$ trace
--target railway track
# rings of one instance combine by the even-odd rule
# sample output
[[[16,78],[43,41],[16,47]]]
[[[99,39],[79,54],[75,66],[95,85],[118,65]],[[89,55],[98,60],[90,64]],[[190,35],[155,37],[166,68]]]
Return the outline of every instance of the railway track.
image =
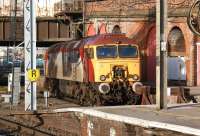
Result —
[[[27,136],[31,135],[42,136],[54,136],[61,135],[61,136],[66,134],[69,132],[65,132],[64,128],[62,129],[53,123],[58,119],[56,118],[62,119],[62,115],[59,115],[53,112],[51,112],[55,109],[60,108],[75,107],[79,107],[78,103],[74,100],[70,98],[66,98],[63,100],[58,99],[54,98],[49,98],[48,104],[49,106],[48,107],[44,107],[44,100],[41,96],[38,99],[38,112],[24,112],[24,104],[22,103],[15,107],[10,108],[10,104],[8,104],[0,103],[0,135],[7,135],[11,136],[22,135]]]
[[[56,114],[52,112],[54,109],[62,108],[75,107],[79,107],[81,106],[78,100],[68,97],[63,97],[62,99],[52,98],[53,97],[48,98],[48,107],[45,107],[44,99],[42,94],[39,93],[37,99],[38,103],[37,107],[39,112],[23,112],[24,110],[24,106],[23,99],[22,99],[20,104],[16,107],[14,107],[10,108],[10,104],[5,105],[7,104],[0,103],[0,135],[26,135],[24,136],[35,135],[44,136],[48,135],[52,136],[57,135],[65,135],[72,134],[79,135],[75,128],[81,124],[76,120],[80,120],[73,116],[75,115],[69,115],[72,113],[63,113],[62,115]],[[63,121],[64,118],[67,121]]]
[[[39,135],[44,136],[42,135],[47,136],[54,136],[58,135],[54,131],[47,128],[45,128],[41,127],[38,123],[36,124],[32,122],[27,123],[22,120],[20,120],[14,117],[8,116],[0,116],[0,122],[5,125],[4,126],[5,130],[4,129],[4,134],[9,135]],[[42,122],[40,122],[41,124],[42,126]],[[5,127],[6,125],[6,129]]]

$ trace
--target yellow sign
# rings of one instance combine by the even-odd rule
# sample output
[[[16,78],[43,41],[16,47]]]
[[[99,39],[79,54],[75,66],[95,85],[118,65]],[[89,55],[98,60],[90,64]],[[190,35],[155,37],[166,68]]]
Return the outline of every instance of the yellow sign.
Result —
[[[39,69],[31,69],[29,70],[28,71],[28,79],[32,82],[33,82],[37,81],[40,77],[40,73]]]

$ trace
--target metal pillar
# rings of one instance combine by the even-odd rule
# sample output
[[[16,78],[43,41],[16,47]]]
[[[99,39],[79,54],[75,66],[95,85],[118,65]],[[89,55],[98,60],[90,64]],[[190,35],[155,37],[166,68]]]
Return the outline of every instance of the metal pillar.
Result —
[[[82,0],[82,9],[83,7],[82,13],[83,11],[82,16],[83,16],[82,19],[83,29],[83,33],[82,34],[84,38],[85,36],[85,10],[86,6],[85,8],[86,4],[85,6],[85,0]]]
[[[25,59],[25,110],[29,110],[33,111],[36,110],[36,82],[32,82],[28,80],[28,70],[31,69],[36,69],[36,15],[35,10],[37,0],[24,0],[24,41]]]
[[[19,64],[17,67],[16,65],[13,69],[13,76],[11,76],[15,78],[13,80],[12,83],[13,81],[12,87],[13,85],[12,96],[12,105],[17,106],[20,101],[20,93],[21,87],[20,83],[21,79],[21,68]]]
[[[160,109],[166,109],[167,107],[167,44],[166,39],[167,21],[167,7],[168,5],[167,0],[157,0],[156,3],[156,46],[157,44],[156,51],[156,100],[157,108]]]

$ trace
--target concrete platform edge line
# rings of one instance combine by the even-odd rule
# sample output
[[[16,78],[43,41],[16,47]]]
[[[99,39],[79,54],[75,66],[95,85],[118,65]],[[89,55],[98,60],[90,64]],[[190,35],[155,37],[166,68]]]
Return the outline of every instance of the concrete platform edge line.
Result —
[[[165,129],[177,132],[188,134],[196,135],[200,136],[200,129],[197,129],[185,126],[177,125],[166,123],[157,122],[153,121],[146,120],[132,117],[122,116],[114,114],[102,112],[100,111],[90,109],[72,108],[65,108],[61,109],[57,109],[53,111],[57,113],[66,112],[79,112],[88,115],[101,118],[108,120],[111,120],[125,123],[130,124],[147,128],[156,128]]]

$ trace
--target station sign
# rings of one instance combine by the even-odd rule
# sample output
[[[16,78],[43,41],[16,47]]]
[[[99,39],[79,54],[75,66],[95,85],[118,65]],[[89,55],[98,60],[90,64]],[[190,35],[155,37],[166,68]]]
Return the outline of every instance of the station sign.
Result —
[[[39,80],[40,76],[40,70],[38,69],[29,69],[28,72],[28,78],[31,82],[35,82],[35,81]]]

